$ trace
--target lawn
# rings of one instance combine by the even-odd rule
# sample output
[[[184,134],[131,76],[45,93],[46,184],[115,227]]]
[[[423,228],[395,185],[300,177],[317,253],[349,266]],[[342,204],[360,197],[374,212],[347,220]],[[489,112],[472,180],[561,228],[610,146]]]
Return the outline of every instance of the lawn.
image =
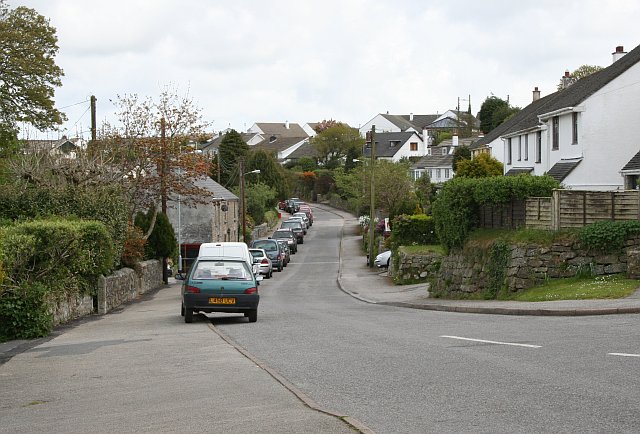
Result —
[[[553,279],[539,286],[500,298],[501,300],[534,301],[576,300],[591,299],[608,299],[623,298],[628,296],[635,292],[640,286],[640,281],[633,279],[627,279],[619,275],[608,275],[589,278],[579,278]]]

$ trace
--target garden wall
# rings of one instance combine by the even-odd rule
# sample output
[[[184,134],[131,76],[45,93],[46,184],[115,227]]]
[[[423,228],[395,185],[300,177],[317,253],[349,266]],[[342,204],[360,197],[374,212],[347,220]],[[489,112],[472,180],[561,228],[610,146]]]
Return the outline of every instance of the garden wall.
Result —
[[[392,255],[391,264],[389,268],[389,274],[393,279],[396,284],[406,284],[420,281],[437,276],[439,270],[443,259],[443,255],[437,253],[409,254],[403,251],[402,246],[398,251],[397,255]]]
[[[584,250],[577,241],[557,242],[548,247],[536,245],[507,245],[505,254],[506,266],[497,268],[489,247],[468,247],[462,252],[444,257],[432,290],[436,293],[446,294],[450,296],[461,296],[484,292],[493,284],[497,283],[500,288],[505,287],[509,291],[514,292],[538,285],[548,278],[573,277],[583,271],[588,271],[595,275],[619,274],[624,273],[633,278],[640,276],[640,237],[634,237],[627,240],[624,248],[618,254],[598,254]]]

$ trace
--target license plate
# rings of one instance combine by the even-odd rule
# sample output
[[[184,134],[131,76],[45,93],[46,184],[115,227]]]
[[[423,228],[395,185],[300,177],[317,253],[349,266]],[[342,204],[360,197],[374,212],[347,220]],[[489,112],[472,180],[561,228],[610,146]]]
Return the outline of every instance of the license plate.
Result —
[[[211,297],[213,298],[209,298],[209,304],[218,304],[231,305],[236,304],[236,299],[234,298],[229,298],[225,297],[223,298],[215,297]]]

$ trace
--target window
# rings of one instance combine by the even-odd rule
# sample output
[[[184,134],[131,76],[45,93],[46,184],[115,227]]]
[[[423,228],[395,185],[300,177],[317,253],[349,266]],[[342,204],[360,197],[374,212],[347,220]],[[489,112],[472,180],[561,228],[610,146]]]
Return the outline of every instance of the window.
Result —
[[[559,148],[559,118],[560,117],[556,116],[552,118],[552,150],[558,150]]]
[[[536,163],[541,163],[542,145],[542,131],[537,131],[536,134]]]
[[[416,142],[411,142],[410,145],[410,151],[418,151],[418,143]]]
[[[512,164],[512,138],[508,138],[507,145],[507,164],[510,165]]]
[[[578,144],[578,113],[573,111],[572,116],[572,144]]]
[[[524,135],[524,160],[527,161],[528,161],[529,156],[528,143],[528,134],[526,135]]]
[[[447,148],[445,147],[446,148],[442,148],[441,156],[442,155],[447,155]]]
[[[432,155],[432,148],[429,147],[427,150],[427,155]]]
[[[433,171],[432,169],[428,169],[428,175],[430,179],[433,178]]]
[[[522,159],[522,136],[518,136],[517,138],[518,142],[518,161],[521,161]]]
[[[450,169],[446,168],[448,169],[444,169],[444,174],[445,179],[449,179],[450,175]]]
[[[439,179],[441,178],[441,169],[437,168],[439,169],[436,169],[436,178]]]

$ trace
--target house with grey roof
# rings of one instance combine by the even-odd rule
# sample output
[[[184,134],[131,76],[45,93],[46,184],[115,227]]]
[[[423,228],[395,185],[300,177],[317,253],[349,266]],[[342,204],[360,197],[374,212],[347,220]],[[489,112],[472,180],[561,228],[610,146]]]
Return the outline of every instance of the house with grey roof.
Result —
[[[86,143],[80,138],[68,138],[67,136],[63,136],[59,139],[53,140],[22,140],[23,147],[22,151],[25,153],[45,152],[54,157],[59,158],[75,159],[80,151],[86,147]]]
[[[239,219],[240,202],[239,197],[208,177],[195,180],[194,185],[209,191],[208,203],[198,204],[192,204],[181,201],[179,197],[171,197],[167,203],[167,216],[174,229],[183,259],[189,261],[197,256],[200,244],[207,242],[228,241],[239,241]]]
[[[425,156],[427,152],[427,148],[419,135],[414,131],[407,131],[405,132],[389,132],[377,133],[374,135],[375,143],[375,158],[379,160],[388,160],[397,162],[404,158]],[[363,153],[365,158],[370,158],[371,154],[371,143],[366,143]]]
[[[286,160],[289,155],[305,143],[308,143],[310,136],[300,124],[286,122],[282,123],[255,123],[248,131],[249,134],[253,134],[253,137],[246,142],[250,146],[258,146],[262,150],[273,152],[278,160],[282,161]]]
[[[431,182],[440,184],[452,179],[455,174],[453,168],[453,158],[455,150],[458,146],[465,146],[470,147],[477,138],[475,137],[460,139],[456,135],[452,139],[444,140],[438,145],[429,147],[428,154],[423,157],[416,163],[411,166],[411,176],[415,181],[426,174],[430,177]]]
[[[529,173],[537,175],[549,174],[561,182],[566,188],[607,191],[637,187],[640,179],[640,169],[636,165],[636,157],[640,150],[635,126],[640,115],[640,45],[627,54],[620,45],[613,53],[613,62],[610,66],[581,79],[563,89],[541,98],[538,88],[533,91],[533,102],[517,114],[496,128],[474,144],[474,152],[490,149],[492,155],[504,163],[506,175]]]

